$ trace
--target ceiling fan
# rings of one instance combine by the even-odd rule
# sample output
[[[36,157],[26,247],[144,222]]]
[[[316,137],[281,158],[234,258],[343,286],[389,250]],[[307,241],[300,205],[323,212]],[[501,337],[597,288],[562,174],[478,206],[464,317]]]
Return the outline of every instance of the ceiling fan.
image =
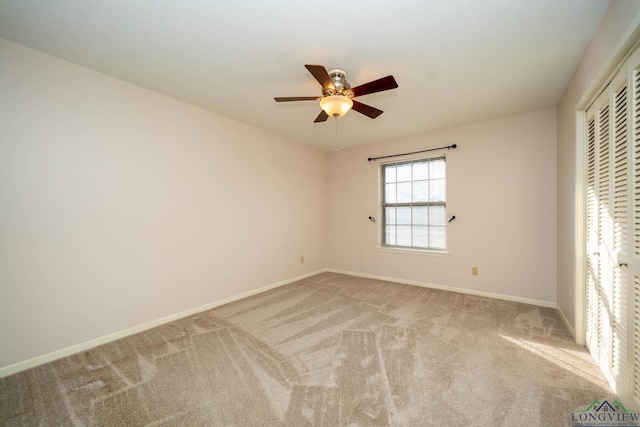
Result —
[[[309,100],[319,100],[322,110],[313,122],[317,123],[326,121],[329,116],[340,117],[352,109],[373,119],[379,116],[383,111],[351,99],[356,97],[397,88],[398,86],[393,76],[387,76],[353,88],[346,81],[346,72],[338,68],[327,70],[321,65],[308,65],[304,65],[314,77],[322,86],[323,92],[322,96],[292,97],[274,97],[276,102],[302,101]]]

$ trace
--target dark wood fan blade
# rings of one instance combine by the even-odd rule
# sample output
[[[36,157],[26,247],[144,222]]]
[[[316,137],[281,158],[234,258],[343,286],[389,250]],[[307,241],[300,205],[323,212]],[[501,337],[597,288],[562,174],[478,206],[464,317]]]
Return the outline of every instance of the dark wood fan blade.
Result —
[[[398,85],[393,76],[390,75],[379,79],[356,87],[351,89],[353,92],[355,97],[369,94],[388,90],[398,88]]]
[[[318,65],[308,65],[304,65],[308,70],[314,77],[322,86],[324,90],[331,89],[336,89],[327,71],[324,66]]]
[[[353,104],[352,109],[362,114],[374,119],[384,112],[383,111],[357,101],[353,100]]]
[[[328,115],[323,109],[319,115],[318,115],[314,121],[314,123],[316,123],[323,122],[327,120],[329,116]]]
[[[321,98],[317,96],[314,97],[276,97],[273,99],[277,102],[300,101],[313,100],[317,100]]]

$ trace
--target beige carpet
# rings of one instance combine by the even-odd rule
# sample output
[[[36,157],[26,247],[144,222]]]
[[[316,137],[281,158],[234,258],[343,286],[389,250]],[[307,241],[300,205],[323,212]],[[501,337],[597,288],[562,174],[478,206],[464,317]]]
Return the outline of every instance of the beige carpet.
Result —
[[[0,425],[5,426],[348,426],[569,426],[573,410],[589,406],[594,400],[615,399],[585,349],[574,343],[555,310],[511,302],[330,273],[325,273],[220,307],[5,378],[0,379]]]

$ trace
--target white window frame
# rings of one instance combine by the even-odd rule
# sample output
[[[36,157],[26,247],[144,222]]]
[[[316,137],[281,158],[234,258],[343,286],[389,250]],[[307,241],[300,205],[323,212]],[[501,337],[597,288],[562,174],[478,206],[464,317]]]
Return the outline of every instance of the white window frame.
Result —
[[[376,249],[387,252],[399,252],[416,254],[437,255],[444,256],[448,255],[447,248],[446,191],[447,174],[446,167],[446,155],[436,155],[438,156],[422,157],[386,162],[381,164],[379,170],[379,210],[381,220],[378,228],[379,234],[378,245]],[[412,175],[410,181],[401,181],[411,183],[412,193],[410,202],[390,202],[386,200],[385,168],[390,166],[433,161],[442,160],[445,166],[444,177],[439,179],[444,179],[444,195],[443,200],[421,201],[417,202],[413,201],[413,182],[421,180],[415,180]],[[386,207],[415,207],[413,206],[421,207],[440,206],[444,207],[444,212],[439,222],[432,226],[442,227],[444,232],[444,244],[442,247],[438,246],[420,246],[391,244],[387,243],[386,234],[387,221],[386,212]],[[425,181],[428,183],[433,180],[430,171]],[[426,226],[428,230],[428,226],[433,224],[427,221],[427,224],[421,224],[418,226]],[[410,226],[413,232],[413,210]]]

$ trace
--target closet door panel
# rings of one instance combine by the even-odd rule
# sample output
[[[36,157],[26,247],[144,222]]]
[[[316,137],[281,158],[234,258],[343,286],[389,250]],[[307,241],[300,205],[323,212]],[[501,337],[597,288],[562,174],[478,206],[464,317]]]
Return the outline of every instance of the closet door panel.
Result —
[[[629,329],[628,335],[629,339],[628,357],[629,365],[629,383],[626,389],[618,391],[620,397],[628,401],[629,397],[633,399],[633,404],[629,405],[635,409],[640,409],[640,51],[635,51],[629,61],[630,122],[629,143],[629,165],[628,169],[629,181],[629,207],[628,242],[626,253],[620,252],[619,261],[628,264],[626,271],[627,279],[629,284],[628,295],[628,319],[626,323]]]
[[[586,342],[589,349],[596,349],[598,340],[598,326],[597,293],[599,264],[598,257],[598,204],[596,180],[597,171],[596,168],[596,119],[594,111],[590,111],[587,120],[587,204],[586,208],[587,212],[586,236],[587,245],[586,298]]]
[[[611,159],[612,173],[610,177],[612,216],[612,240],[609,248],[611,275],[611,352],[610,367],[618,388],[628,389],[629,367],[629,336],[630,328],[628,324],[629,314],[629,284],[628,265],[630,212],[629,207],[629,189],[630,109],[628,73],[621,71],[611,83],[612,94],[611,141]]]
[[[612,108],[610,91],[605,91],[597,99],[587,113],[588,138],[587,177],[587,258],[588,262],[587,281],[587,344],[592,355],[610,381],[613,377],[611,370],[612,340],[612,290],[611,251],[613,226],[611,196],[611,139],[612,129],[611,112]]]

